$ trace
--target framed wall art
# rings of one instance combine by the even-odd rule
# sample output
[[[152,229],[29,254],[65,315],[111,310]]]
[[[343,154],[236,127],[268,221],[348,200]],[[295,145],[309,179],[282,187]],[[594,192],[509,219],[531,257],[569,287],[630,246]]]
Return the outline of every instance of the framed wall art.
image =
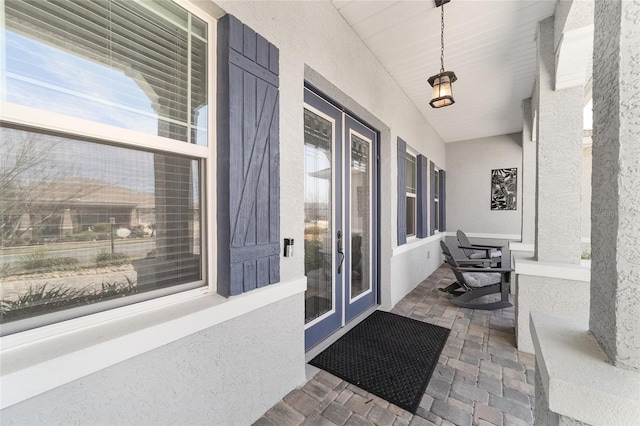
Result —
[[[491,172],[491,210],[517,210],[517,168],[503,168],[501,169],[493,169]]]

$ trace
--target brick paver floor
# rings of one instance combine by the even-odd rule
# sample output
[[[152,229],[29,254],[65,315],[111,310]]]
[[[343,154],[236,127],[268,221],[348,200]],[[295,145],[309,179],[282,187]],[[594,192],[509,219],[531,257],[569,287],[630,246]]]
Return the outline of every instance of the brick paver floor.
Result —
[[[414,415],[324,371],[319,372],[301,388],[294,390],[263,415],[255,424],[285,426],[308,425],[386,425],[391,426],[414,425],[533,425],[534,387],[534,356],[517,350],[515,346],[514,308],[491,311],[473,310],[458,307],[450,303],[446,294],[437,290],[454,281],[454,277],[447,266],[442,266],[398,303],[390,312],[452,329],[450,335],[417,411]]]

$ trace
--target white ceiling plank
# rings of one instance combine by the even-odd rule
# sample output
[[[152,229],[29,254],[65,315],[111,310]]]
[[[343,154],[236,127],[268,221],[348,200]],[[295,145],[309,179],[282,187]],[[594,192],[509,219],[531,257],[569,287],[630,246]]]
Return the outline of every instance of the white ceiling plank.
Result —
[[[533,1],[529,0],[508,1],[500,0],[453,0],[445,5],[445,69],[455,71],[459,79],[454,85],[455,105],[435,110],[428,105],[431,89],[426,81],[428,77],[437,73],[440,68],[440,9],[436,8],[432,0],[418,1],[405,0],[385,2],[333,0],[335,7],[446,142],[465,140],[517,131],[522,126],[521,101],[531,96],[535,75],[535,36],[537,22],[553,14],[556,0]]]
[[[400,2],[396,0],[394,1],[352,1],[345,5],[340,10],[339,8],[341,14],[344,18],[352,27],[378,13],[385,10]]]

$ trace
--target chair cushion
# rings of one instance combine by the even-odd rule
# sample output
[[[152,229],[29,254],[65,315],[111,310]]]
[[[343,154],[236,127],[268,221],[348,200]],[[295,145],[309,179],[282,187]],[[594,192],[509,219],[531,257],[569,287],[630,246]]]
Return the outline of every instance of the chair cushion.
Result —
[[[499,283],[501,282],[501,274],[494,272],[463,272],[463,276],[466,282],[470,287],[479,288]]]
[[[469,256],[469,258],[474,259],[484,259],[486,254],[485,250],[482,252],[474,253]],[[493,250],[489,253],[491,253],[491,258],[501,257],[502,254],[500,250]]]

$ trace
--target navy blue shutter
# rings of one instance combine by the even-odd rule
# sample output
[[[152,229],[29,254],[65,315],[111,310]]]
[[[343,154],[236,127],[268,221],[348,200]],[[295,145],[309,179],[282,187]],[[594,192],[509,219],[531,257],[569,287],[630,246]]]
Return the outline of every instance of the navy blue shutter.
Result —
[[[435,165],[431,160],[430,163],[430,175],[431,179],[430,184],[430,194],[429,198],[430,200],[430,215],[431,219],[430,222],[430,229],[429,234],[434,236],[435,232],[435,224],[436,214],[434,198],[436,192]]]
[[[406,142],[399,138],[397,140],[397,221],[398,246],[405,244],[407,239],[406,212]]]
[[[232,15],[226,15],[218,22],[218,97],[217,120],[217,156],[218,292],[226,296],[238,294],[279,281],[280,254],[279,205],[279,50]]]
[[[428,167],[428,161],[426,157],[422,155],[417,155],[417,196],[416,194],[417,201],[417,230],[416,234],[417,238],[424,238],[429,235],[427,219],[428,199],[428,193],[429,193],[427,185]]]
[[[440,216],[439,231],[443,232],[446,231],[446,174],[444,170],[439,170],[439,181],[440,185],[439,192],[439,204]]]

